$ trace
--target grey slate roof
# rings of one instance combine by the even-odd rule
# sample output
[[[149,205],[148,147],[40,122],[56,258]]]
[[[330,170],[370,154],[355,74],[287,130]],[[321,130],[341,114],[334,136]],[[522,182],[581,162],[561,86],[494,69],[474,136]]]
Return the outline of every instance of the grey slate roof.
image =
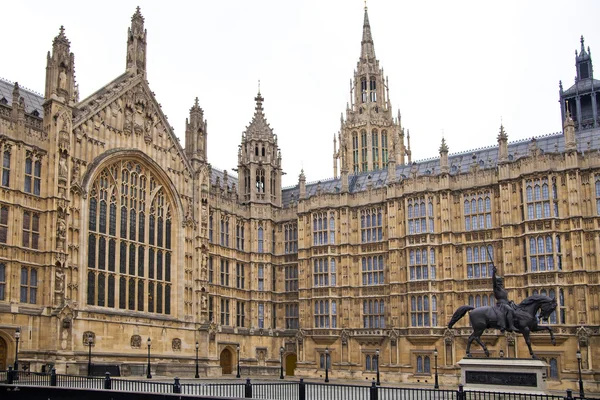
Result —
[[[477,149],[449,155],[450,175],[455,175],[468,172],[471,165],[476,162],[482,169],[496,168],[498,164],[498,145]],[[412,172],[416,172],[417,176],[430,175],[436,175],[440,173],[439,158],[432,158],[427,160],[417,161],[412,164],[397,166],[396,175],[398,181],[410,177]],[[373,188],[379,188],[387,185],[387,169],[349,176],[349,192],[354,193],[366,190],[369,179]],[[563,133],[556,133],[535,138],[535,144],[542,153],[561,153],[565,150]],[[593,129],[576,132],[578,152],[586,152],[600,149],[600,128]],[[313,182],[306,185],[307,198],[315,195],[320,184],[321,193],[336,193],[341,187],[341,178]],[[532,144],[533,138],[516,141],[508,144],[509,161],[515,161],[529,154],[529,149]],[[283,189],[282,200],[283,206],[287,207],[298,200],[299,192],[299,185]]]
[[[573,95],[577,93],[582,93],[591,92],[593,86],[597,91],[600,87],[600,80],[592,79],[585,79],[579,81],[568,89],[563,92],[563,96],[568,96]]]
[[[29,114],[33,113],[33,111],[37,110],[39,114],[39,117],[43,117],[43,106],[44,99],[43,95],[24,88],[21,85],[19,88],[20,96],[24,98],[25,104],[25,112]],[[12,106],[13,98],[12,94],[14,87],[14,83],[0,78],[0,101],[5,98],[8,106]]]

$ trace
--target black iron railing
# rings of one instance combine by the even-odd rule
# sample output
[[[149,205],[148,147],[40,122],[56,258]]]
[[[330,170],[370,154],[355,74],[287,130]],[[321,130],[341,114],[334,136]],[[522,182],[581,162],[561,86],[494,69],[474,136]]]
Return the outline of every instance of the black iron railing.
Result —
[[[54,368],[50,374],[21,371],[13,371],[10,367],[8,371],[0,371],[0,382],[11,385],[38,387],[52,387],[81,390],[84,398],[86,390],[111,390],[117,392],[137,392],[168,395],[191,396],[210,398],[243,398],[289,400],[464,400],[600,400],[598,399],[573,397],[573,391],[568,389],[565,396],[513,392],[465,391],[460,384],[457,390],[443,390],[427,388],[407,388],[378,386],[373,381],[370,386],[328,383],[306,382],[302,379],[298,381],[270,382],[253,382],[248,378],[244,383],[237,381],[202,383],[181,383],[177,377],[172,383],[141,380],[132,380],[112,377],[107,372],[105,377],[94,377],[57,374]]]

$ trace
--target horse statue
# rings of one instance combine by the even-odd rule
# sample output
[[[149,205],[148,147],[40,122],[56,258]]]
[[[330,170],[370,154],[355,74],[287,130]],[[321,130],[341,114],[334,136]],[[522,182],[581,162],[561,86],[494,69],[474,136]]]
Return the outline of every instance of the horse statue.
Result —
[[[548,331],[553,345],[557,345],[552,331],[549,326],[542,325],[538,325],[538,310],[540,320],[547,320],[557,307],[556,299],[541,295],[536,294],[528,297],[519,304],[514,307],[514,326],[518,332],[522,334],[527,344],[531,358],[537,359],[532,349],[530,337],[530,332],[544,331]],[[465,305],[458,308],[453,315],[448,325],[449,330],[457,322],[469,312],[470,321],[473,332],[469,337],[466,349],[466,353],[467,357],[471,357],[470,349],[471,343],[475,340],[483,349],[487,357],[489,357],[489,352],[486,346],[481,340],[481,336],[486,329],[491,328],[499,328],[498,319],[503,318],[502,313],[498,306],[490,306],[474,307],[469,305]]]

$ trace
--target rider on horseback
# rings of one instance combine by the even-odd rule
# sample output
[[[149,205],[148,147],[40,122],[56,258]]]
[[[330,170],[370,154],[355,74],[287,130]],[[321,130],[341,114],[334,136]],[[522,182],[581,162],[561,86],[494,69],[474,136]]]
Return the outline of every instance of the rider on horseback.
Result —
[[[494,265],[492,276],[494,297],[496,298],[496,305],[497,309],[501,315],[498,319],[497,325],[503,333],[506,330],[510,332],[516,332],[520,331],[514,326],[514,303],[508,300],[508,295],[503,283],[503,278],[496,275],[497,271],[496,267]]]

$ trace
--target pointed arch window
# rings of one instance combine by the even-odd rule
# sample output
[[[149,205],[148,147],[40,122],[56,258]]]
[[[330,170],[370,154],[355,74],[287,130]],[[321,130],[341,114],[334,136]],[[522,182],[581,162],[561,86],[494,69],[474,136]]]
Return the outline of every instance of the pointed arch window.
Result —
[[[367,132],[363,130],[362,132],[361,130],[361,160],[362,166],[361,168],[364,173],[368,170],[368,157],[367,136]]]
[[[265,170],[261,168],[260,168],[256,170],[256,189],[257,193],[262,194],[265,192]]]
[[[353,170],[355,173],[359,172],[360,168],[359,157],[359,148],[358,131],[357,133],[356,131],[352,133],[352,154],[353,166]],[[599,206],[599,211],[600,209],[600,204]]]
[[[370,79],[369,90],[370,102],[375,102],[377,101],[377,97],[376,86],[377,86],[375,77],[371,77]]]
[[[258,253],[263,253],[264,251],[264,232],[263,228],[259,226],[258,229]]]
[[[379,140],[378,131],[375,129],[373,129],[372,134],[372,154],[373,170],[378,170],[379,168]]]
[[[90,192],[89,211],[87,294],[88,305],[165,314],[170,314],[171,276],[173,253],[171,247],[171,218],[172,206],[167,197],[163,188],[143,165],[135,161],[123,160],[104,168],[94,183]],[[147,193],[152,193],[152,198],[147,198]],[[117,210],[120,210],[120,218],[117,218]]]
[[[366,103],[367,101],[367,81],[365,77],[361,78],[361,101],[362,103]]]
[[[597,215],[600,215],[600,174],[595,176],[595,191],[596,205],[596,209]]]
[[[388,137],[387,132],[388,131],[384,130],[381,133],[381,155],[382,167],[386,167],[388,163]]]
[[[39,196],[41,191],[41,161],[34,157],[33,153],[27,151],[26,155],[25,166],[24,192],[29,193]]]
[[[10,150],[6,147],[3,153],[2,172],[1,182],[3,187],[9,187],[10,185],[10,178],[11,158],[11,154]]]

